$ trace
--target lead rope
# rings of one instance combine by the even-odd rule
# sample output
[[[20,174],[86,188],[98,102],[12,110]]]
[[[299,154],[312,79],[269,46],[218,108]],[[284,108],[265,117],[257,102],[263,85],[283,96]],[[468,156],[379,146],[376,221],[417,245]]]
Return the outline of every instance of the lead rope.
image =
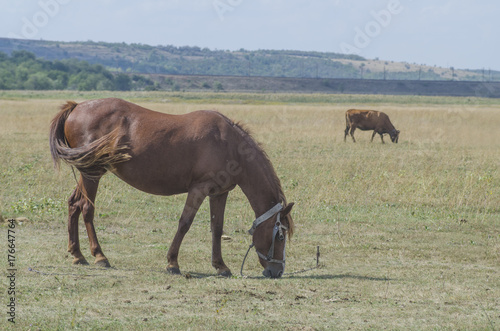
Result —
[[[306,272],[309,271],[320,268],[319,260],[320,256],[320,248],[319,244],[317,247],[316,260],[316,265],[313,267],[293,272],[289,273],[284,273],[283,276],[286,275],[293,275]],[[249,247],[246,253],[241,266],[240,273],[241,277],[245,278],[249,278],[243,274],[243,268],[250,249],[254,247],[254,243],[252,243]]]
[[[316,261],[316,265],[313,267],[297,271],[289,273],[284,273],[284,275],[292,275],[302,273],[316,269],[320,268],[319,260],[320,254],[319,246],[317,246]]]
[[[247,277],[243,275],[243,270],[244,264],[248,255],[248,254],[250,250],[250,249],[254,247],[254,243],[252,243],[249,247],[245,255],[241,266],[240,273],[241,277],[246,278],[247,278]]]

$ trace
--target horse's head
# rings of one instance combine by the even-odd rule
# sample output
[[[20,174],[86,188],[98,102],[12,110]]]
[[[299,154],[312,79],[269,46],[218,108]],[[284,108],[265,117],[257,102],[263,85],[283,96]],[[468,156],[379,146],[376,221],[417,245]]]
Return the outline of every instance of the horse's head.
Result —
[[[289,214],[294,204],[290,203],[284,207],[280,204],[278,204],[267,212],[255,220],[249,233],[253,235],[253,244],[255,247],[261,264],[265,269],[263,273],[264,277],[278,278],[283,275],[285,267],[285,247],[287,233],[289,237],[293,234],[294,225],[292,219]]]

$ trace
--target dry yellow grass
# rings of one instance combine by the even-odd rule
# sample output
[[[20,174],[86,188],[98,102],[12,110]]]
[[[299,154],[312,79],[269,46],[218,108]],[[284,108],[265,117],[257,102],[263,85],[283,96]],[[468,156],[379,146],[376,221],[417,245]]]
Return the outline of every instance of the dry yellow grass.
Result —
[[[326,329],[474,329],[495,330],[500,327],[500,175],[499,171],[500,133],[500,107],[494,102],[422,98],[405,103],[405,97],[352,97],[339,96],[340,103],[268,101],[251,104],[168,102],[170,95],[133,93],[130,98],[148,108],[171,113],[183,113],[197,109],[216,109],[248,126],[267,151],[281,180],[288,200],[297,202],[293,212],[298,231],[287,249],[287,273],[314,266],[316,246],[321,246],[321,268],[275,280],[259,278],[217,279],[210,263],[211,244],[207,203],[203,205],[181,248],[180,257],[181,270],[193,277],[176,277],[164,273],[167,249],[174,234],[185,196],[157,197],[138,192],[109,174],[102,180],[97,199],[96,224],[101,245],[114,268],[107,270],[92,267],[74,267],[67,253],[66,200],[75,184],[71,172],[66,166],[59,175],[53,171],[48,148],[48,123],[68,96],[54,93],[41,99],[27,98],[20,93],[0,100],[0,213],[5,217],[25,216],[31,221],[15,226],[18,262],[16,326],[22,329],[193,329],[262,329],[275,328],[293,330]],[[241,191],[237,189],[229,195],[225,231],[233,240],[223,242],[223,256],[235,275],[251,239],[246,233],[254,215]],[[356,131],[357,143],[343,142],[345,109],[356,108],[383,110],[401,132],[399,144],[381,144],[378,136],[370,143],[371,133]],[[252,251],[246,273],[258,277],[262,271]],[[80,230],[84,255],[89,256],[83,223]],[[5,313],[0,320],[0,329],[9,326]],[[89,93],[69,97],[83,100],[94,95]],[[6,298],[3,286],[1,299]]]

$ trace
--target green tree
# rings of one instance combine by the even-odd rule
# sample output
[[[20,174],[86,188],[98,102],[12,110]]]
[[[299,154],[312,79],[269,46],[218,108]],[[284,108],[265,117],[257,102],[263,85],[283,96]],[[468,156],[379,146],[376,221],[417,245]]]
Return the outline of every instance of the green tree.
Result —
[[[47,77],[46,73],[40,72],[30,75],[27,81],[24,85],[26,89],[37,90],[49,90],[53,88],[51,78]]]
[[[217,92],[219,92],[223,90],[223,87],[221,82],[217,81],[215,81],[213,87],[214,85],[214,90]]]
[[[121,74],[116,75],[114,79],[114,85],[116,90],[123,91],[129,91],[131,88],[131,81],[130,77],[126,74],[121,73]]]

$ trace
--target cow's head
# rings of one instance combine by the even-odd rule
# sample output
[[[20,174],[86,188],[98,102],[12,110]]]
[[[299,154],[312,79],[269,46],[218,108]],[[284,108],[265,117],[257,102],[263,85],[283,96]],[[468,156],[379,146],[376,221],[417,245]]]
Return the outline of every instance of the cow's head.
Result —
[[[400,131],[398,130],[394,130],[390,132],[391,141],[394,143],[398,143],[398,140]]]

